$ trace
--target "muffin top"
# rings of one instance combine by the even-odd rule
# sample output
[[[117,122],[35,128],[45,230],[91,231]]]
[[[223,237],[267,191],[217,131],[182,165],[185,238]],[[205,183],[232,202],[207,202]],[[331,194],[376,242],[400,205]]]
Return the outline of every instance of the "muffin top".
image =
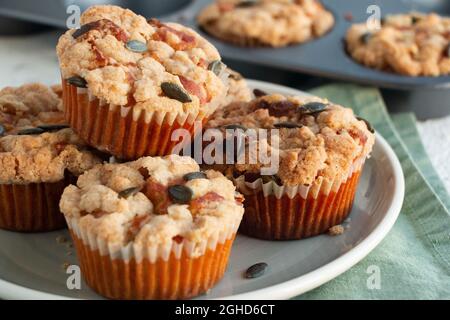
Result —
[[[322,35],[331,29],[334,23],[334,16],[324,8],[318,0],[257,0],[253,1],[239,0],[217,0],[202,10],[198,17],[198,22],[206,31],[219,38],[240,44],[259,45],[278,47],[303,42]]]
[[[37,135],[10,135],[0,138],[0,174],[0,184],[14,183],[18,184],[48,182],[56,182],[63,179],[66,170],[76,176],[91,168],[96,164],[100,163],[100,160],[90,152],[86,150],[85,144],[73,133],[71,129],[65,129],[55,132],[47,132]]]
[[[174,241],[181,243],[184,239],[198,244],[213,235],[230,230],[230,226],[237,229],[243,214],[242,200],[240,194],[236,193],[234,185],[219,172],[212,171],[200,172],[198,164],[191,158],[171,155],[163,158],[157,157],[145,157],[130,163],[98,165],[80,176],[76,186],[72,185],[65,189],[59,206],[68,220],[77,219],[80,229],[87,230],[111,245],[122,246],[132,242],[136,245],[150,246],[155,245],[171,245]]]
[[[233,103],[228,106],[217,111],[207,124],[207,128],[219,128],[223,131],[239,125],[244,129],[269,129],[270,133],[275,133],[274,139],[269,133],[267,139],[259,137],[258,148],[267,145],[269,154],[276,153],[279,158],[279,168],[274,180],[278,183],[289,186],[306,185],[325,179],[329,181],[345,178],[356,160],[366,158],[371,151],[375,140],[373,130],[368,122],[360,118],[355,117],[352,110],[318,98],[285,97],[278,94],[273,94],[257,98],[248,103],[241,102]],[[245,163],[223,166],[222,170],[235,177],[245,175],[246,181],[258,178],[262,167],[268,166],[261,163],[260,159],[250,162],[247,156]],[[278,133],[271,131],[279,128]]]
[[[155,19],[147,20],[129,10],[114,6],[93,6],[81,15],[81,28],[68,30],[59,40],[57,50],[62,76],[70,83],[80,87],[86,87],[90,94],[109,104],[127,106],[148,111],[156,111],[184,113],[213,112],[218,99],[223,98],[226,93],[226,87],[221,78],[223,67],[219,53],[212,45],[191,29],[175,23],[162,23]]]
[[[371,31],[366,23],[355,24],[348,30],[346,38],[348,51],[355,60],[369,67],[409,76],[437,76],[450,74],[450,18],[440,16],[436,14],[409,13],[407,14],[391,15],[382,20],[381,29]]]
[[[64,123],[64,115],[62,111],[62,102],[59,96],[59,88],[57,86],[50,88],[42,84],[36,83],[32,83],[17,87],[7,87],[0,90],[0,136],[7,134],[13,134],[23,129],[36,126],[50,124],[60,124]]]

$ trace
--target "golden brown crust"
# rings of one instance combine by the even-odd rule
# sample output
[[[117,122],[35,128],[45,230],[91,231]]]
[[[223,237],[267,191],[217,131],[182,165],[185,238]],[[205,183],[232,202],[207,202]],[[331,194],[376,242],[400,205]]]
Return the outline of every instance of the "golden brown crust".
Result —
[[[85,145],[69,128],[52,133],[45,133],[38,135],[10,135],[0,138],[0,174],[0,183],[4,184],[9,183],[27,183],[54,182],[62,180],[66,170],[77,176],[101,162],[98,158],[85,149]]]
[[[64,115],[62,111],[62,102],[58,94],[58,87],[54,87],[50,88],[42,84],[36,83],[31,83],[16,87],[9,87],[3,88],[0,92],[0,123],[4,128],[7,134],[13,134],[19,130],[40,125],[51,124],[64,124]]]
[[[380,30],[371,31],[366,23],[353,25],[348,31],[346,38],[348,52],[355,60],[364,65],[372,68],[389,71],[408,76],[437,76],[450,74],[450,18],[438,16],[434,14],[410,13],[388,16],[384,20]]]
[[[211,62],[221,59],[219,54],[213,46],[194,31],[178,24],[170,23],[164,24],[154,19],[148,20],[130,11],[116,6],[93,6],[83,13],[81,20],[82,26],[79,30],[71,29],[61,37],[57,46],[57,51],[63,78],[67,79],[74,76],[82,77],[86,81],[88,93],[109,104],[125,106],[134,106],[149,111],[160,110],[170,110],[175,113],[198,113],[201,107],[209,115],[217,106],[217,100],[223,98],[226,93],[226,88],[220,77],[208,68]],[[190,99],[179,100],[170,95],[161,87],[164,82],[172,83],[183,89]]]
[[[356,118],[352,110],[318,98],[285,97],[278,94],[274,94],[255,99],[248,103],[233,103],[228,106],[217,111],[207,124],[207,128],[223,128],[228,125],[239,124],[249,129],[253,128],[274,129],[281,123],[296,124],[299,128],[288,128],[282,125],[279,129],[278,147],[266,141],[270,146],[269,151],[279,153],[279,169],[277,175],[284,185],[310,185],[318,179],[325,179],[329,181],[345,178],[354,162],[358,159],[367,157],[370,153],[375,140],[374,134],[370,131],[365,122]],[[261,168],[265,166],[258,160],[256,164],[252,164],[247,160],[245,164],[237,164],[230,166],[220,166],[216,168],[239,175],[249,173],[259,174]],[[313,114],[306,114],[303,109],[309,102],[318,102],[327,107],[324,111]]]
[[[304,42],[323,35],[331,29],[334,23],[334,17],[316,0],[265,0],[255,1],[253,5],[245,5],[239,0],[215,0],[217,1],[203,9],[198,17],[199,24],[208,32],[220,39],[240,45],[249,46],[264,46],[281,47],[291,44]]]

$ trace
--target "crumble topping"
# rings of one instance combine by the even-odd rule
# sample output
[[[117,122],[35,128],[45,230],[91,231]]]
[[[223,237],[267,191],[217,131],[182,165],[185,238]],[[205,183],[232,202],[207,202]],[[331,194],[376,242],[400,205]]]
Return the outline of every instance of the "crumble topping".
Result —
[[[49,133],[45,133],[38,135],[10,135],[0,138],[0,174],[0,183],[4,184],[13,183],[25,183],[56,182],[63,179],[66,170],[77,176],[91,168],[96,164],[100,163],[99,159],[86,149],[86,145],[73,133],[71,129],[65,129],[55,132]]]
[[[346,38],[348,51],[355,60],[369,67],[409,76],[437,76],[450,74],[450,18],[440,16],[434,13],[426,14],[413,12],[408,14],[388,15],[382,22],[381,29],[376,31],[369,30],[366,23],[355,24],[348,30]]]

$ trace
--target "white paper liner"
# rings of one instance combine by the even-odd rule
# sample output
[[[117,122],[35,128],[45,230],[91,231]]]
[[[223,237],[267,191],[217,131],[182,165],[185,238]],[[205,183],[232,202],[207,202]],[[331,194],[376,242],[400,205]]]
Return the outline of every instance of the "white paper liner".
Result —
[[[160,258],[167,262],[172,251],[176,258],[180,258],[183,249],[189,258],[195,258],[204,255],[208,249],[215,250],[218,244],[223,244],[228,240],[232,239],[237,232],[241,221],[241,217],[225,227],[199,242],[189,241],[185,239],[180,243],[172,240],[170,244],[166,244],[147,246],[140,246],[132,242],[124,246],[117,244],[106,242],[88,229],[80,227],[78,222],[80,218],[73,218],[69,219],[66,217],[67,224],[70,230],[87,246],[92,250],[98,250],[101,256],[109,255],[111,259],[120,259],[127,262],[134,257],[136,262],[140,262],[144,259],[148,259],[152,264]]]
[[[355,160],[347,174],[341,179],[337,178],[333,180],[318,179],[310,186],[303,185],[289,186],[280,186],[274,182],[263,183],[262,177],[252,182],[245,181],[245,176],[243,175],[233,179],[234,182],[238,190],[245,195],[253,194],[257,191],[262,190],[265,196],[274,195],[278,199],[282,198],[285,194],[292,200],[298,193],[303,199],[307,199],[308,195],[312,195],[315,200],[319,194],[327,195],[331,192],[337,192],[340,186],[344,183],[356,172],[360,171],[365,162],[366,157],[362,157]]]

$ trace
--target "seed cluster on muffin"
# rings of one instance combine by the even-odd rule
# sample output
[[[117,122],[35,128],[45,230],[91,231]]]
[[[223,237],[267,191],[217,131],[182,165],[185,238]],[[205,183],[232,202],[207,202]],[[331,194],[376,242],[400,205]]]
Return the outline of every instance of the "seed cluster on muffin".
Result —
[[[197,19],[201,27],[214,36],[225,41],[240,45],[253,47],[258,46],[282,47],[292,44],[305,42],[322,36],[334,26],[334,16],[324,8],[320,2],[316,0],[257,0],[253,1],[237,0],[217,0],[202,10]]]
[[[450,74],[450,18],[440,16],[436,14],[410,13],[404,14],[389,15],[383,19],[379,30],[371,30],[366,23],[356,24],[349,29],[346,36],[347,49],[350,55],[357,61],[364,65],[372,68],[396,73],[408,76],[437,76]]]
[[[90,268],[99,266],[84,266],[83,271],[87,276],[87,281],[94,289],[111,298],[185,298],[205,292],[222,276],[228,259],[229,246],[225,253],[222,245],[234,238],[243,214],[243,209],[233,184],[220,173],[212,171],[201,172],[197,163],[191,158],[173,155],[162,158],[145,157],[130,163],[101,165],[89,170],[79,178],[77,184],[69,187],[65,190],[61,200],[61,209],[64,213],[76,240],[78,249],[83,248],[93,257],[95,249],[110,258],[109,263],[114,264],[114,259],[128,260],[133,259],[129,273],[116,277],[105,273],[102,279],[96,279],[95,271]],[[182,254],[185,259],[203,259],[209,250],[219,263],[190,270],[196,276],[183,275],[184,269],[178,277],[176,268]],[[171,288],[164,292],[158,279],[165,276],[173,278]],[[113,289],[113,283],[119,283],[132,289],[133,294]],[[111,283],[110,291],[100,287],[103,279],[107,283]],[[145,259],[149,265],[147,270],[141,270]],[[140,286],[148,288],[140,292],[136,289]],[[155,280],[150,276],[153,272],[157,274]],[[208,274],[215,275],[208,279]],[[199,284],[194,280],[199,277]]]
[[[19,130],[46,124],[62,124],[65,122],[64,118],[62,102],[58,94],[58,86],[50,88],[42,84],[36,83],[32,83],[17,87],[7,87],[0,90],[0,135],[17,133]]]

